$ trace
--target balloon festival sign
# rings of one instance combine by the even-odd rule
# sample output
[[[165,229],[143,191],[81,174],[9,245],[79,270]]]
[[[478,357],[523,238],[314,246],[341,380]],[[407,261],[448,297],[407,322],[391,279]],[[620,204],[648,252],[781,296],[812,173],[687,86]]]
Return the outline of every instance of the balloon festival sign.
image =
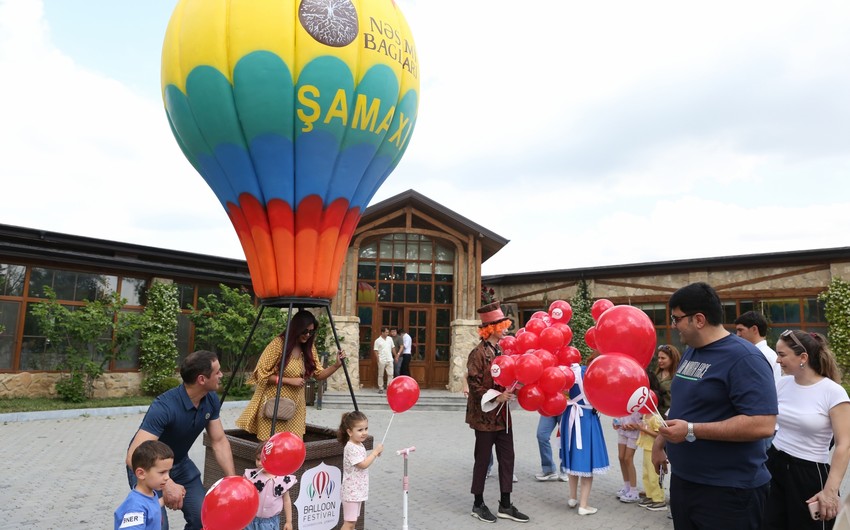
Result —
[[[325,0],[179,0],[165,34],[162,56],[162,93],[169,124],[184,155],[210,186],[229,216],[245,254],[256,294],[262,299],[289,296],[333,299],[348,246],[364,208],[404,155],[416,122],[419,99],[419,69],[415,46],[409,27],[394,0],[340,0],[331,4]]]
[[[301,478],[299,494],[294,504],[297,509],[297,527],[300,529],[329,530],[337,527],[341,513],[341,473],[339,467],[329,466],[323,462],[318,465],[304,472]]]

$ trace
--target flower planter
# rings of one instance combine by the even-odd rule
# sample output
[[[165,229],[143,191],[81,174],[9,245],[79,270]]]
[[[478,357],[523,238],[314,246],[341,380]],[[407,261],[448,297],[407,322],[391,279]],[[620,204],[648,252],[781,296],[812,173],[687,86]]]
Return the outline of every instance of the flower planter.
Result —
[[[337,442],[335,429],[308,424],[304,438],[306,453],[304,464],[295,474],[299,482],[290,491],[293,508],[293,528],[298,529],[302,517],[307,517],[310,522],[303,523],[302,529],[336,528],[341,524],[342,518],[341,501],[322,501],[320,492],[316,498],[303,499],[304,502],[315,501],[312,505],[303,510],[298,507],[298,498],[302,488],[302,476],[306,473],[312,475],[317,473],[313,469],[322,464],[339,470],[339,483],[323,474],[324,482],[319,482],[320,490],[335,491],[338,500],[341,483],[344,445]],[[260,443],[254,435],[240,429],[225,430],[231,447],[236,473],[242,475],[245,468],[256,468],[255,457],[257,447]],[[205,431],[202,442],[205,447],[205,461],[203,477],[204,486],[208,488],[224,476],[223,471],[216,460],[208,435]],[[357,530],[363,530],[365,518],[365,501],[356,525]],[[336,521],[330,521],[329,516],[332,512],[327,508],[332,505],[338,514]],[[369,436],[364,444],[368,451],[373,448],[373,437]],[[285,521],[281,513],[281,529]],[[317,489],[312,487],[311,493]]]

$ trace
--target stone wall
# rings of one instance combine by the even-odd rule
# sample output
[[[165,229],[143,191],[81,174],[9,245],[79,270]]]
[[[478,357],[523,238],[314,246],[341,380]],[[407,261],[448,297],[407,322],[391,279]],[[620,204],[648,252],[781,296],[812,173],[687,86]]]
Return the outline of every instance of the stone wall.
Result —
[[[361,387],[359,377],[359,361],[358,357],[359,347],[359,318],[348,316],[333,316],[334,324],[337,334],[340,340],[342,349],[347,353],[347,362],[346,366],[351,380],[352,386],[357,392]],[[328,380],[328,389],[347,391],[348,387],[343,369],[339,368]],[[332,351],[333,355],[337,352]]]
[[[61,377],[60,373],[30,372],[22,372],[13,374],[0,374],[0,398],[57,398],[55,384]],[[98,399],[141,395],[141,374],[134,372],[124,372],[120,373],[105,373],[94,384],[93,397]]]
[[[480,321],[476,320],[466,320],[458,319],[451,323],[452,340],[451,345],[451,355],[449,373],[449,381],[447,385],[447,389],[452,392],[461,392],[463,388],[463,380],[466,376],[467,359],[469,354],[478,344],[480,340],[477,331]]]

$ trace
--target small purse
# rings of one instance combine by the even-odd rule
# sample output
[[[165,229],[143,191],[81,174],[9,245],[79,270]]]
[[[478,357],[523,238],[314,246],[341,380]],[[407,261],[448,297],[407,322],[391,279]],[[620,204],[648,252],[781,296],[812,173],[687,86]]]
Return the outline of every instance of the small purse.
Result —
[[[277,420],[288,421],[295,415],[296,405],[294,401],[285,397],[280,397],[277,412]],[[263,413],[266,418],[274,419],[274,415],[275,399],[268,399],[264,404],[263,409]]]

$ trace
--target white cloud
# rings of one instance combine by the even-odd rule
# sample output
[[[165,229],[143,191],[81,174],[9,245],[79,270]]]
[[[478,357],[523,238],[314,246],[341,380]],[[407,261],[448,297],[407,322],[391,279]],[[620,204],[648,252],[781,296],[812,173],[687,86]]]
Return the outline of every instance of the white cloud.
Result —
[[[375,202],[412,188],[512,241],[483,266],[489,274],[847,245],[850,159],[850,66],[850,4],[843,2],[715,2],[709,5],[664,1],[645,3],[544,0],[520,6],[506,0],[399,0],[416,39],[422,74],[420,116],[406,156],[375,197]],[[117,59],[75,55],[55,43],[50,28],[65,21],[51,19],[38,0],[0,0],[0,118],[0,185],[5,199],[0,222],[155,246],[241,258],[241,247],[219,202],[181,154],[170,132],[158,94],[136,90],[141,75],[116,70]],[[120,18],[120,4],[109,4],[110,39],[121,38],[121,24],[150,24],[146,31],[126,31],[129,40],[162,33],[162,21],[147,20],[142,9]],[[149,63],[151,43],[147,44],[126,62]],[[133,43],[114,42],[115,48],[131,54]],[[157,0],[158,17],[171,0]],[[71,0],[83,15],[88,2]]]

